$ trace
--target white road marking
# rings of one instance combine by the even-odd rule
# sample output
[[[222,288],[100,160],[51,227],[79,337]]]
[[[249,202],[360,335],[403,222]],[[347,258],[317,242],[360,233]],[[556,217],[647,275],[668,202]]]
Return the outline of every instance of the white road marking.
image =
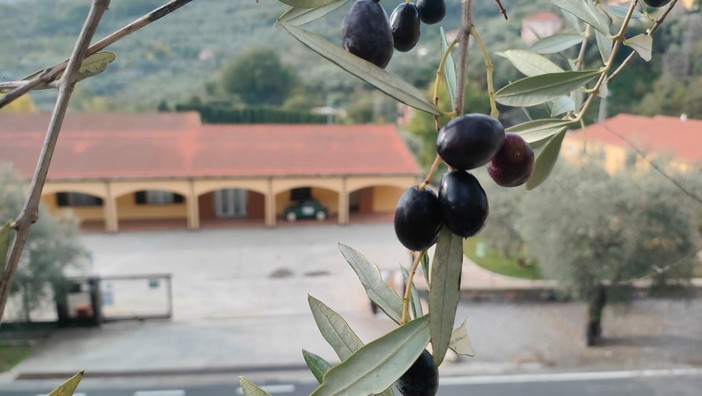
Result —
[[[136,391],[133,396],[185,396],[186,394],[185,390],[177,389],[175,390],[162,390],[140,391]]]
[[[276,394],[293,393],[295,390],[295,386],[292,384],[281,384],[279,385],[270,385],[260,386],[260,388],[264,390],[273,395]],[[240,386],[237,390],[237,395],[243,395],[243,391]]]
[[[545,382],[557,382],[618,379],[644,377],[666,377],[690,375],[702,375],[702,369],[690,368],[681,368],[679,369],[641,370],[617,371],[586,372],[530,374],[500,375],[474,376],[444,377],[440,379],[440,385],[485,384]]]

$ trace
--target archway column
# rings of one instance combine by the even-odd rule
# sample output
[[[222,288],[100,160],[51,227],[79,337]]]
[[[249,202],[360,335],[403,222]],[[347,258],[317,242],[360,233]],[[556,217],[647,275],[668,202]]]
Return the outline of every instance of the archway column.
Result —
[[[199,207],[198,197],[195,190],[195,184],[194,180],[189,180],[189,193],[186,198],[187,210],[187,228],[192,230],[196,230],[200,228]]]
[[[118,213],[117,212],[116,197],[113,195],[111,183],[109,181],[105,182],[106,192],[106,198],[104,201],[104,206],[105,228],[106,232],[115,233],[119,231]]]
[[[264,209],[265,227],[274,227],[276,224],[276,205],[275,194],[273,190],[273,183],[272,178],[268,178],[267,192],[264,199],[265,201]]]
[[[342,178],[341,190],[339,193],[338,216],[338,224],[344,225],[345,224],[349,224],[349,193],[347,187],[347,177]]]

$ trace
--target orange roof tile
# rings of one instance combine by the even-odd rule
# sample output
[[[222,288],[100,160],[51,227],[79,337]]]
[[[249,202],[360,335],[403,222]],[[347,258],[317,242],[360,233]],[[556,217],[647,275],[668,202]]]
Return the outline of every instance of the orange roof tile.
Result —
[[[68,114],[58,143],[49,174],[49,179],[58,180],[190,177],[352,175],[373,175],[418,174],[419,169],[413,157],[404,144],[395,127],[391,125],[322,125],[244,124],[200,125],[199,119],[193,124],[193,115],[186,113],[157,113],[153,114]],[[21,175],[28,177],[32,174],[40,149],[49,115],[39,114],[10,115],[1,114],[0,119],[0,162],[12,162]]]
[[[587,141],[626,147],[630,147],[629,143],[639,150],[662,155],[671,155],[676,159],[692,163],[702,162],[702,120],[687,119],[683,121],[679,117],[659,116],[650,117],[627,114],[620,114],[602,122],[587,126],[586,131]],[[580,140],[582,135],[580,130],[569,133],[569,138]]]
[[[556,20],[560,21],[560,17],[557,15],[551,12],[547,11],[541,11],[534,14],[529,15],[523,18],[523,20],[530,21],[538,20],[542,21],[547,20]]]

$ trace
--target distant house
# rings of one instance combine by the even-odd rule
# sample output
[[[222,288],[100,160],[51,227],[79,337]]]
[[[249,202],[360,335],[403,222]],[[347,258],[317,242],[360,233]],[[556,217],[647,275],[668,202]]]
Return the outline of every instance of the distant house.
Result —
[[[669,159],[673,167],[679,170],[685,170],[702,164],[702,120],[694,120],[684,117],[658,116],[650,117],[627,114],[620,114],[602,122],[587,126],[584,141],[582,131],[578,130],[567,134],[563,142],[561,154],[566,159],[575,160],[585,149],[589,153],[602,155],[607,172],[614,172],[626,169],[641,169],[650,165],[635,152],[638,151],[650,159],[661,157]]]
[[[546,37],[554,34],[562,28],[562,22],[559,16],[551,12],[546,11],[542,11],[523,18],[522,23],[521,37],[524,42],[528,44],[532,44],[542,37]]]
[[[53,211],[70,210],[85,222],[115,233],[126,225],[159,221],[192,229],[240,220],[273,227],[280,218],[286,206],[297,200],[315,198],[329,209],[331,217],[341,224],[352,222],[356,215],[367,213],[392,213],[403,190],[418,181],[419,168],[393,125],[224,125],[202,125],[197,113],[164,113],[142,114],[117,113],[97,114],[69,114],[66,118],[41,200]],[[0,162],[9,162],[24,178],[31,178],[49,119],[49,114],[2,114],[0,125]]]

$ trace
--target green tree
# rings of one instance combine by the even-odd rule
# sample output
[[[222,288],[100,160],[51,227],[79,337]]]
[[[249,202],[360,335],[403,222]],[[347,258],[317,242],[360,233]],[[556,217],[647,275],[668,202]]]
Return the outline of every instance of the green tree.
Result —
[[[88,252],[77,237],[78,221],[72,216],[52,217],[45,207],[41,207],[39,219],[33,226],[29,235],[13,285],[12,294],[19,295],[22,305],[22,314],[27,322],[31,321],[30,312],[48,298],[52,298],[64,288],[66,279],[64,273],[65,269],[72,268],[80,269],[88,262],[89,256]],[[10,219],[16,217],[24,200],[24,185],[9,167],[0,167],[0,219]]]
[[[549,180],[538,189],[525,195],[520,206],[521,215],[516,220],[517,228],[545,274],[561,282],[569,294],[588,303],[587,345],[593,345],[601,338],[601,314],[607,303],[626,302],[632,291],[627,281],[653,274],[671,264],[675,265],[653,277],[650,285],[655,291],[682,284],[691,277],[694,259],[688,258],[699,240],[698,223],[699,203],[686,196],[674,185],[659,174],[651,172],[608,175],[598,163],[586,162],[581,165],[562,164]]]
[[[279,105],[283,103],[298,82],[298,76],[293,70],[283,65],[277,53],[267,48],[256,48],[243,52],[235,61],[224,67],[222,74],[222,86],[227,93],[237,95],[248,104],[262,104]]]

